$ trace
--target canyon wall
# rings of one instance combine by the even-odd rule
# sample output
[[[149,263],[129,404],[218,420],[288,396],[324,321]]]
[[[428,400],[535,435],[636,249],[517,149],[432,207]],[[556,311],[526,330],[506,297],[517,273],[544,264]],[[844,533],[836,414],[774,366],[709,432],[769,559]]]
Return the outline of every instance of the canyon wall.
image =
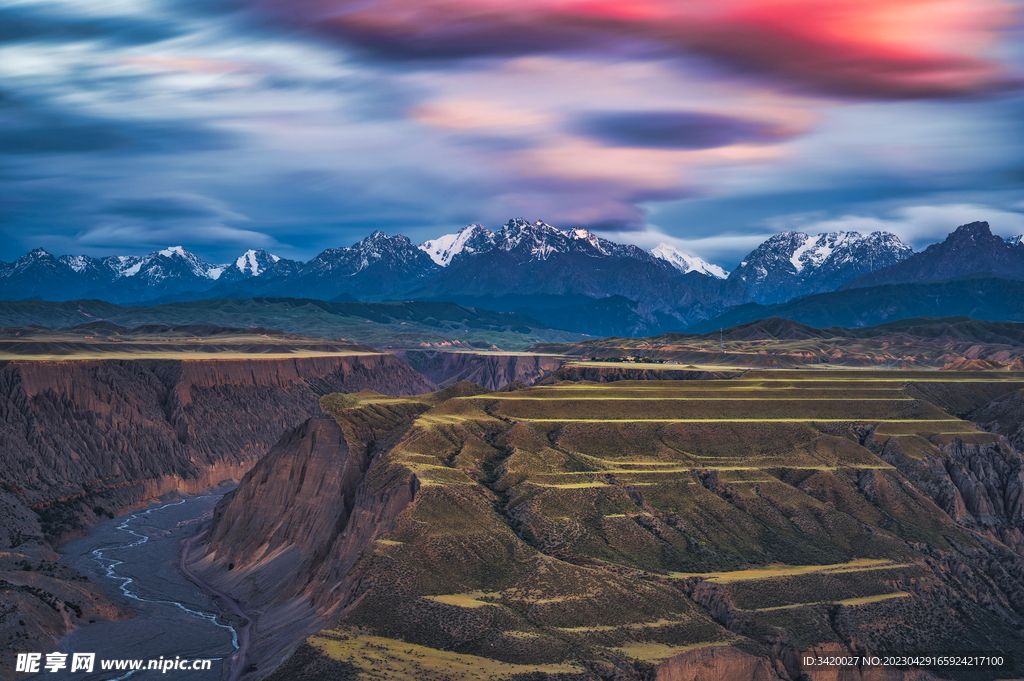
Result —
[[[354,392],[368,388],[392,394],[428,393],[434,386],[399,360],[385,354],[281,359],[179,360],[93,360],[50,362],[16,361],[0,363],[0,445],[3,485],[40,513],[45,532],[51,537],[83,526],[93,512],[109,513],[175,489],[191,493],[224,479],[238,478],[285,432],[318,411],[318,396],[330,392]]]
[[[96,591],[99,611],[74,617],[54,616],[71,612],[73,601],[59,595],[72,592],[83,579],[72,570],[41,585],[18,586],[58,557],[52,546],[67,537],[83,533],[93,522],[169,492],[196,493],[227,480],[240,480],[285,432],[319,413],[318,398],[328,392],[354,392],[365,389],[403,395],[429,392],[436,387],[398,358],[380,354],[278,359],[0,361],[0,580],[5,586],[0,598],[0,680],[13,668],[11,655],[16,651],[42,650],[87,615],[99,620],[126,614]]]
[[[638,364],[634,367],[598,366],[566,366],[558,369],[542,380],[541,384],[563,381],[587,381],[599,383],[622,381],[649,380],[716,380],[733,377],[742,372],[726,369],[718,371],[709,371],[683,368],[675,369],[651,368],[651,365]]]
[[[419,486],[416,476],[401,467],[390,465],[378,455],[387,444],[376,442],[376,438],[407,423],[427,405],[382,406],[369,413],[354,410],[340,423],[328,416],[314,418],[289,432],[218,505],[211,527],[202,539],[202,550],[190,559],[189,568],[216,589],[243,602],[255,620],[248,660],[259,670],[275,668],[289,656],[298,642],[326,625],[331,615],[353,603],[362,575],[352,569],[372,541],[391,530],[396,518],[412,501]]]
[[[497,390],[517,381],[529,386],[561,366],[563,358],[547,355],[484,353],[429,351],[404,351],[400,353],[412,367],[442,388],[466,380],[493,390]]]

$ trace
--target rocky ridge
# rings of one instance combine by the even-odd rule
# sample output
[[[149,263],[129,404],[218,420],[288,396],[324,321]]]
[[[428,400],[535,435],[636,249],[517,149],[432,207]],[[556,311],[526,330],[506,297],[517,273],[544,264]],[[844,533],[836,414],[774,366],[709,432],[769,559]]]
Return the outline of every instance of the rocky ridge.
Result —
[[[751,252],[729,276],[730,280],[740,281],[754,303],[773,304],[812,294],[831,291],[854,278],[901,261],[909,257],[914,252],[893,234],[884,232],[874,232],[866,236],[856,232],[837,232],[813,236],[799,232],[786,232],[771,237]]]
[[[129,302],[154,299],[161,296],[208,290],[218,283],[224,285],[263,274],[272,266],[284,268],[293,263],[261,249],[251,249],[231,263],[216,265],[205,261],[181,246],[173,246],[141,256],[112,256],[97,258],[84,255],[57,257],[40,248],[8,264],[0,264],[0,287],[6,300],[16,300],[37,297],[49,300],[67,300],[69,295],[80,298],[101,298],[114,302]]]
[[[992,233],[988,222],[980,221],[962,225],[948,235],[943,242],[930,245],[923,251],[894,264],[864,274],[845,283],[840,290],[870,287],[893,283],[916,282],[955,278],[978,273],[989,272],[997,276],[1013,279],[1024,279],[1024,249],[1019,244],[1004,239]]]

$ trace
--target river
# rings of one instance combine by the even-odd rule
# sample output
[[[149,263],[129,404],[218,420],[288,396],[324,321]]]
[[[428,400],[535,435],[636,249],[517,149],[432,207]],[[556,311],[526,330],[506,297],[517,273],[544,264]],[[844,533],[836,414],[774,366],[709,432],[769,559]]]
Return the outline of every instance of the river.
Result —
[[[238,635],[211,598],[182,574],[178,566],[181,541],[195,534],[210,518],[215,505],[230,488],[226,487],[211,493],[155,503],[136,512],[97,524],[85,537],[71,541],[61,547],[62,561],[70,564],[103,588],[110,598],[131,608],[138,616],[126,620],[88,624],[70,633],[47,652],[74,653],[96,653],[95,673],[41,673],[30,678],[71,678],[84,681],[115,679],[172,679],[176,676],[183,681],[219,681],[226,660],[238,648]],[[158,659],[214,659],[210,670],[185,670],[121,672],[100,672],[100,659]]]

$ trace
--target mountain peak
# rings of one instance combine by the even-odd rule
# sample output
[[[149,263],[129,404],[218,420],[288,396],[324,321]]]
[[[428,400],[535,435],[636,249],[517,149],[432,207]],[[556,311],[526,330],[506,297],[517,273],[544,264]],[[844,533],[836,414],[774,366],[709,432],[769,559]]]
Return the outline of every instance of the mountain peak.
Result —
[[[811,235],[801,232],[789,231],[772,236],[746,256],[738,268],[732,272],[729,279],[738,279],[756,302],[763,304],[779,303],[797,296],[832,290],[849,280],[905,259],[913,253],[912,249],[901,242],[896,235],[885,232],[876,232],[866,237],[858,232],[834,232]]]
[[[728,274],[725,270],[718,266],[707,262],[698,257],[689,255],[665,243],[661,243],[656,247],[648,251],[656,257],[666,261],[684,273],[697,272],[720,279],[726,279]]]
[[[522,229],[537,226],[548,226],[542,221],[530,222],[524,218],[520,217],[510,219],[503,227],[511,230],[512,229]]]
[[[375,230],[372,234],[366,237],[360,241],[353,244],[352,248],[355,249],[365,248],[369,246],[374,246],[378,244],[411,244],[411,241],[405,236],[400,234],[394,235],[389,235],[379,230]]]
[[[495,234],[481,225],[475,223],[467,226],[455,234],[447,234],[432,240],[424,242],[419,248],[425,252],[436,264],[446,268],[455,257],[462,253],[480,253],[494,247],[496,238]]]
[[[1024,278],[1024,250],[1009,241],[993,235],[987,222],[978,221],[962,225],[948,235],[943,242],[931,245],[923,251],[904,261],[887,267],[876,272],[860,276],[844,285],[842,289],[867,287],[890,283],[928,281],[948,279],[976,273],[988,272],[1011,278]]]
[[[272,264],[280,261],[280,257],[270,253],[262,249],[249,249],[234,261],[234,267],[238,269],[244,275],[253,277],[257,276]]]
[[[47,252],[44,248],[41,247],[34,249],[26,255],[34,258],[47,257],[53,257],[53,255]]]
[[[958,237],[969,236],[981,236],[985,237],[992,236],[989,223],[986,221],[976,221],[974,222],[965,224],[960,226],[949,235],[951,237],[960,236]]]
[[[1003,239],[992,234],[989,223],[985,221],[977,221],[962,225],[948,235],[944,243],[935,246],[943,245],[955,247],[970,247],[975,245],[988,244],[995,247],[1006,244]]]
[[[158,282],[183,276],[190,276],[200,279],[218,280],[226,267],[211,265],[180,245],[165,248],[138,259],[124,270],[127,261],[114,265],[116,269],[121,272],[121,276],[140,276],[152,282]]]

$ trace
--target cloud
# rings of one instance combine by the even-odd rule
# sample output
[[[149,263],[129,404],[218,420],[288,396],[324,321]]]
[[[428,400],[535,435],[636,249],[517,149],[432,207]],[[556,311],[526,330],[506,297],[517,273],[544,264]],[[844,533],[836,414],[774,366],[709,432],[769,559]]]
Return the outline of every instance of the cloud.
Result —
[[[0,129],[0,155],[80,154],[103,153],[180,153],[230,149],[236,141],[233,134],[195,123],[172,120],[122,120],[103,118],[56,108],[41,99],[35,101],[24,98],[15,98],[0,91],[0,110],[5,116],[4,125]]]
[[[92,224],[69,239],[55,235],[43,236],[39,243],[59,243],[70,244],[74,254],[85,252],[96,254],[142,253],[166,246],[182,244],[193,250],[222,252],[242,248],[276,248],[282,245],[266,233],[237,224],[252,222],[248,217],[235,211],[220,201],[200,194],[184,193],[169,193],[139,197],[115,198],[93,207],[92,215],[85,219]]]
[[[428,239],[473,221],[496,226],[516,214],[645,238],[663,230],[701,257],[729,264],[714,253],[743,255],[765,229],[766,216],[821,209],[801,225],[840,215],[903,219],[895,213],[876,213],[883,200],[984,204],[964,191],[1014,182],[1002,167],[1020,168],[1019,97],[976,97],[1014,84],[997,59],[1009,55],[999,33],[1008,16],[999,0],[909,0],[899,3],[724,0],[717,2],[565,0],[208,0],[123,0],[87,4],[70,0],[36,0],[0,10],[0,80],[9,96],[0,105],[0,220],[19,247],[42,245],[57,252],[130,252],[190,240],[210,259],[226,260],[237,247],[279,242],[278,254],[306,259],[323,248],[349,244],[377,228]],[[169,38],[139,47],[150,24],[165,25]],[[897,97],[970,97],[970,101],[889,101]],[[834,96],[878,98],[883,102],[844,101]]]
[[[648,225],[639,230],[614,230],[601,232],[601,236],[615,241],[633,244],[649,250],[664,242],[689,255],[698,257],[710,263],[719,265],[728,271],[737,262],[739,257],[753,250],[764,241],[772,236],[775,232],[762,232],[754,234],[741,234],[725,233],[712,236],[693,238],[680,237],[665,233],[659,227]]]
[[[8,7],[0,7],[0,44],[34,41],[61,42],[71,40],[90,40],[122,45],[146,44],[170,39],[180,35],[184,30],[176,24],[150,17],[98,16],[67,11],[55,10],[51,6],[47,12],[37,7],[16,4]]]
[[[550,123],[558,118],[552,114],[532,108],[502,106],[499,102],[475,99],[454,99],[427,103],[412,108],[409,113],[414,119],[431,126],[455,130],[487,130],[500,129],[506,131],[510,130],[535,129]]]
[[[220,201],[202,195],[183,193],[177,193],[137,198],[129,198],[121,200],[114,200],[98,209],[97,214],[152,221],[207,219],[249,221],[249,218],[230,209]]]
[[[275,239],[261,232],[234,227],[229,225],[199,221],[185,224],[177,223],[147,223],[126,221],[105,223],[88,229],[77,236],[73,241],[77,247],[90,249],[103,248],[119,253],[144,251],[172,245],[184,245],[191,250],[213,247],[234,246],[238,248],[273,248],[279,245]]]
[[[766,75],[801,88],[832,95],[891,99],[965,96],[1020,87],[1021,81],[986,53],[991,42],[1017,21],[1015,5],[1001,0],[830,0],[720,0],[714,3],[682,3],[675,0],[636,0],[627,4],[612,0],[523,0],[514,4],[499,0],[252,0],[254,7],[282,21],[310,27],[384,57],[409,60],[505,56],[595,50],[621,57],[632,54],[701,55],[746,74]]]
[[[677,149],[705,149],[728,146],[746,142],[755,144],[777,142],[792,136],[791,132],[767,122],[710,113],[683,111],[640,111],[636,112],[603,112],[582,114],[572,126],[574,131],[588,135],[601,142],[613,146]]]

